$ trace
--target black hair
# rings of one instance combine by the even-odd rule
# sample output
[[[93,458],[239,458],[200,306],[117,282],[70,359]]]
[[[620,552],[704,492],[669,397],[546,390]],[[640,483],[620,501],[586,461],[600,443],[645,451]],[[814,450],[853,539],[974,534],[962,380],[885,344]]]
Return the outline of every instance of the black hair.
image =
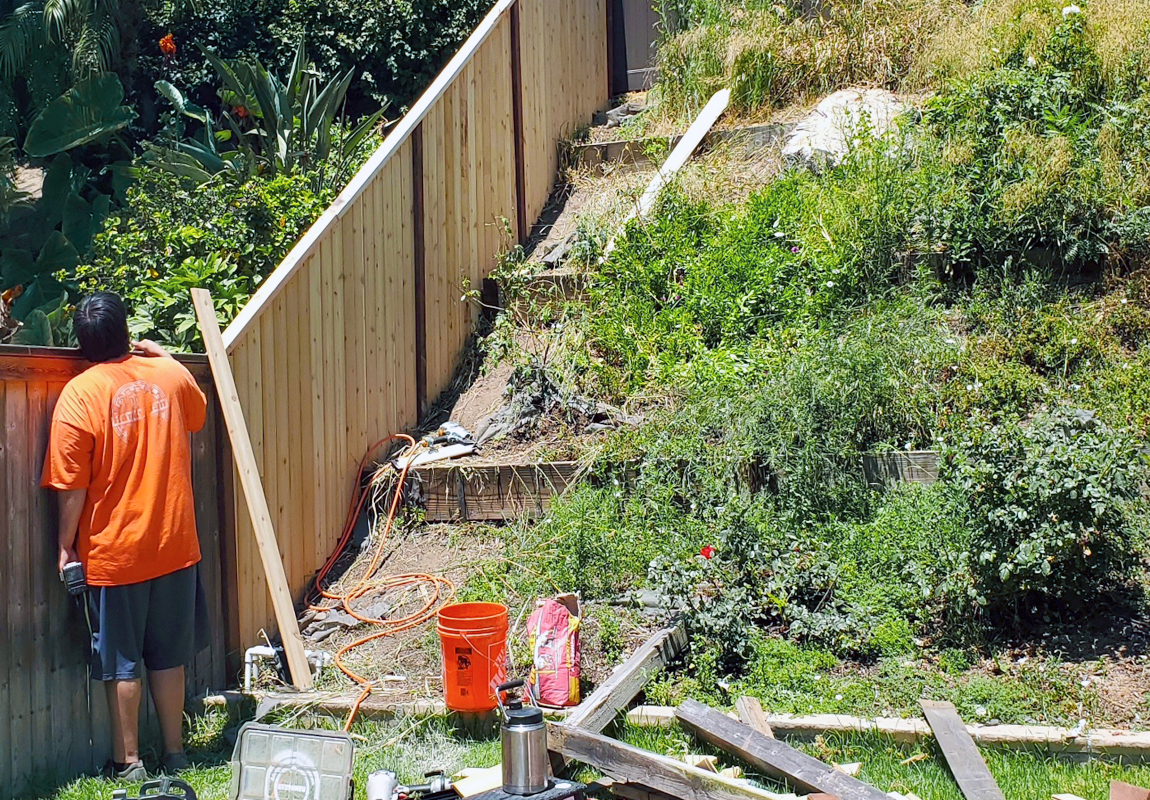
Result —
[[[129,352],[130,344],[126,308],[118,295],[110,292],[95,292],[82,300],[75,311],[73,325],[81,353],[84,358],[92,362],[105,362],[124,356]]]

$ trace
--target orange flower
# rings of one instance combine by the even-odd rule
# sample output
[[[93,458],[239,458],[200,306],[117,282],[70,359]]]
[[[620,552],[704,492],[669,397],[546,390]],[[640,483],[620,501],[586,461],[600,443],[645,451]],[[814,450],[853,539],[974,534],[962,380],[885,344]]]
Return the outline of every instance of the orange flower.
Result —
[[[248,112],[246,108],[242,105],[238,105],[233,107],[233,113],[237,118],[242,119],[246,118],[248,116]]]
[[[159,48],[165,57],[173,57],[177,51],[177,47],[173,35],[169,33],[159,40]]]

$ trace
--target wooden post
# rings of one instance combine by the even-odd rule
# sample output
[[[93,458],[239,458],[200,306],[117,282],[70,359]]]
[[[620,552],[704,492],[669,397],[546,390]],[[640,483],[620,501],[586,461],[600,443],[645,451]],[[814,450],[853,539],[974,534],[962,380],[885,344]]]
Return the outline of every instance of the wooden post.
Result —
[[[411,138],[413,166],[413,197],[412,210],[414,287],[415,308],[414,312],[416,363],[415,386],[417,415],[421,417],[425,411],[427,400],[426,267],[423,126],[422,122],[414,127]],[[387,313],[398,313],[397,309]]]
[[[513,145],[515,192],[516,232],[517,242],[521,244],[527,241],[530,235],[530,228],[527,216],[527,204],[525,194],[525,156],[523,102],[523,82],[522,78],[520,4],[516,1],[510,8],[511,60]]]
[[[231,368],[210,294],[207,290],[195,288],[190,291],[212,371],[247,507],[250,515],[285,653],[292,682],[299,690],[311,690],[312,678],[272,523],[271,518]]]

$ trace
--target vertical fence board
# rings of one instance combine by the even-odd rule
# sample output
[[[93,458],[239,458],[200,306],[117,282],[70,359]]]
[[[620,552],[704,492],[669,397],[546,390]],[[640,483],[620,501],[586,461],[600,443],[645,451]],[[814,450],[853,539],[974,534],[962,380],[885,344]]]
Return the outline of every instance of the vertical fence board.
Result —
[[[17,732],[15,726],[10,724],[10,702],[13,647],[5,646],[0,653],[0,682],[3,686],[0,690],[0,733],[0,787],[11,786],[15,783],[16,775],[12,767],[11,748]],[[6,421],[7,395],[7,382],[0,385],[0,492],[3,492],[4,508],[10,507],[12,495],[8,487],[8,462],[12,454]],[[0,513],[0,564],[6,578],[11,572],[11,551],[16,543],[7,513]],[[6,641],[11,634],[15,621],[10,614],[6,588],[0,588],[0,630],[6,631]],[[5,790],[0,788],[0,797]]]
[[[31,772],[28,746],[31,736],[30,701],[31,675],[34,668],[31,636],[32,618],[28,600],[31,533],[29,523],[29,488],[27,456],[31,446],[27,413],[27,383],[9,385],[5,394],[5,424],[10,456],[7,460],[8,523],[9,527],[8,555],[7,602],[9,615],[6,648],[9,659],[9,706],[7,723],[13,732],[10,750],[11,773],[15,779],[11,789],[15,795],[24,792]]]
[[[54,530],[46,512],[46,498],[38,485],[45,451],[35,445],[47,438],[47,383],[41,379],[27,383],[27,405],[28,447],[24,453],[26,482],[25,491],[29,501],[29,560],[25,568],[30,574],[29,615],[31,626],[29,661],[31,668],[31,695],[30,718],[34,735],[24,743],[32,749],[23,749],[25,758],[31,758],[34,771],[44,776],[54,771],[55,758],[51,742],[51,695],[53,688],[49,680],[53,661],[48,631],[50,622],[47,577],[56,573],[57,549],[54,540]]]

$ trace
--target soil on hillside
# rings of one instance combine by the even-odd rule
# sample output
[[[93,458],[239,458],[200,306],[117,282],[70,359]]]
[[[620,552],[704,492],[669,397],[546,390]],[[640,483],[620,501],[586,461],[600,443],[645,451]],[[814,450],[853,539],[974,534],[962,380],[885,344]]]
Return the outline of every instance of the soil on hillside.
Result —
[[[373,698],[397,703],[443,697],[441,650],[434,617],[419,624],[366,642],[343,655],[346,667],[373,683]],[[475,525],[422,524],[395,532],[383,546],[381,562],[375,573],[375,579],[421,572],[451,580],[457,593],[464,589],[480,562],[498,561],[504,550],[493,529]],[[656,620],[590,605],[583,608],[581,661],[583,682],[587,690],[604,680],[615,666],[643,643],[658,626]],[[378,613],[389,621],[402,618],[434,598],[431,583],[397,590],[368,592],[351,603],[360,614]],[[386,629],[382,626],[349,620],[354,626],[337,626],[326,636],[322,624],[316,625],[315,617],[305,613],[301,620],[306,649],[323,651],[334,656],[347,646]],[[523,676],[529,665],[521,662],[527,650],[526,619],[537,598],[520,598],[509,606],[512,673]],[[376,547],[370,544],[340,566],[346,571],[329,589],[330,594],[342,594],[357,586],[376,554]],[[354,698],[359,693],[359,685],[334,665],[326,667],[315,689]],[[452,599],[450,588],[434,599],[436,608]],[[267,689],[277,682],[268,672],[261,676],[261,684]],[[611,631],[603,631],[601,619],[611,617]]]

